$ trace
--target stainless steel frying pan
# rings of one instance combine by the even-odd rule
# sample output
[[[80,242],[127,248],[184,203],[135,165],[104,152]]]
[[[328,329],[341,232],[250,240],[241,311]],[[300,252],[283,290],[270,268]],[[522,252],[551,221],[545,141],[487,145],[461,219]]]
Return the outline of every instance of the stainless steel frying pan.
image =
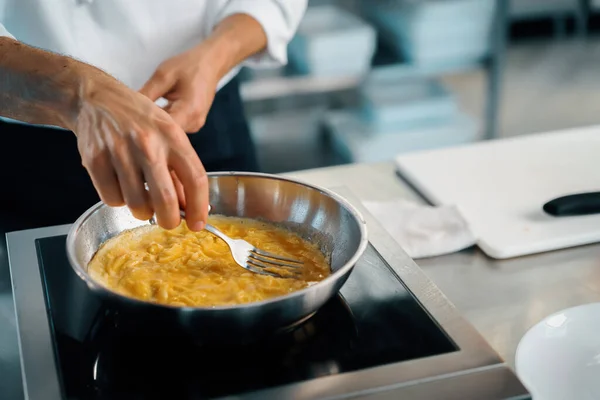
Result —
[[[365,221],[358,211],[344,199],[330,191],[291,179],[272,175],[248,173],[209,173],[210,203],[214,214],[262,219],[290,228],[305,238],[318,243],[323,251],[330,256],[332,273],[328,278],[303,290],[265,301],[233,306],[211,307],[179,307],[162,305],[133,299],[111,291],[93,280],[87,272],[88,263],[103,242],[123,231],[145,225],[150,222],[137,220],[126,207],[112,208],[100,203],[91,208],[74,223],[67,237],[67,253],[72,268],[94,293],[103,298],[109,306],[120,314],[120,319],[135,329],[150,333],[184,334],[202,342],[243,342],[252,341],[281,329],[307,317],[315,312],[339,291],[367,246],[367,230]]]

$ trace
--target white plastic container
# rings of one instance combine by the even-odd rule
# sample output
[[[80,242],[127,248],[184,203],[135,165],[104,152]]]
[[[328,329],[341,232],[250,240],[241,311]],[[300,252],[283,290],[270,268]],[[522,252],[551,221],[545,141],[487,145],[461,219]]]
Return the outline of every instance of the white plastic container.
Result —
[[[299,27],[296,35],[288,46],[289,60],[302,72],[317,75],[322,75],[363,73],[369,70],[376,46],[376,31],[370,24],[351,13],[333,5],[325,5],[321,6],[309,7]]]
[[[438,0],[412,0],[410,1],[376,1],[365,7],[365,11],[371,20],[380,28],[382,37],[398,54],[415,64],[427,64],[476,62],[488,54],[491,49],[490,36],[496,4],[495,0],[454,0],[450,1]]]
[[[408,127],[421,125],[437,121],[446,121],[453,118],[459,112],[456,97],[437,80],[429,78],[413,78],[383,79],[371,78],[366,81],[360,89],[361,105],[361,111],[363,119],[379,131],[385,131],[400,126]]]
[[[325,114],[324,125],[336,152],[350,162],[363,163],[381,162],[393,160],[397,155],[414,151],[440,148],[474,142],[477,138],[477,126],[471,117],[463,114],[458,114],[449,120],[409,127],[399,127],[395,130],[391,129],[386,132],[378,132],[371,126],[365,123],[357,113],[352,111],[336,111]]]

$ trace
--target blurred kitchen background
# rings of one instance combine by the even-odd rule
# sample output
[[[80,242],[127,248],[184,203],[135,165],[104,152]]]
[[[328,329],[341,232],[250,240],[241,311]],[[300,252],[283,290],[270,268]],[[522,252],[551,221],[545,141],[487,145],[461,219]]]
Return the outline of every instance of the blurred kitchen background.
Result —
[[[242,70],[242,94],[264,172],[276,173],[358,162],[376,162],[390,160],[400,153],[455,145],[476,141],[600,123],[600,0],[310,0],[308,10],[296,36],[289,47],[289,65],[282,69],[263,71]]]

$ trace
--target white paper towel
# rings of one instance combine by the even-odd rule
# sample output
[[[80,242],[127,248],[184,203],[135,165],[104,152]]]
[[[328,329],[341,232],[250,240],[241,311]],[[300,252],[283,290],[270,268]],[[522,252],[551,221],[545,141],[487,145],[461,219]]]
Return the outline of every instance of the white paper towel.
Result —
[[[363,203],[368,210],[395,239],[411,258],[421,258],[453,253],[472,246],[476,243],[476,239],[468,224],[459,211],[455,206],[444,206],[434,207],[401,200],[385,202],[373,201],[364,201]]]

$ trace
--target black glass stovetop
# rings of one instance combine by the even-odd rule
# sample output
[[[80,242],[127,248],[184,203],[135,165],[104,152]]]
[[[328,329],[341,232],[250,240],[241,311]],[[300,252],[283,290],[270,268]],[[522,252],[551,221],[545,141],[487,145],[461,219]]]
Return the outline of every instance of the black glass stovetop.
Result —
[[[101,303],[71,269],[65,253],[65,235],[36,240],[51,330],[53,337],[55,358],[64,399],[200,399],[233,395],[391,363],[396,363],[456,351],[456,346],[404,286],[374,248],[369,246],[339,294],[308,320],[251,345],[219,347],[206,345],[202,346],[178,338],[149,335],[144,332],[131,333],[120,328],[119,314]]]

